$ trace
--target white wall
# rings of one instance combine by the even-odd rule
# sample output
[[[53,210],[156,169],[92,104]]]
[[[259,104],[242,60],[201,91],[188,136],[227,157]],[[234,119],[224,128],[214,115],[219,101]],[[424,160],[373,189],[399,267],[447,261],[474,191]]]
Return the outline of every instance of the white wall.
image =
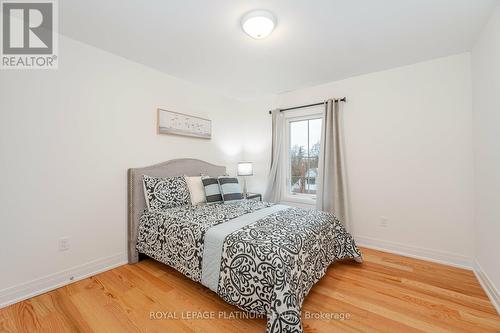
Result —
[[[241,157],[243,139],[241,134],[243,123],[238,115],[241,103],[212,94],[197,87],[151,69],[70,39],[60,37],[60,68],[53,71],[0,71],[0,172],[3,176],[0,188],[1,209],[0,258],[2,265],[0,276],[0,305],[9,299],[34,289],[26,282],[34,280],[39,289],[51,283],[61,282],[54,273],[68,270],[67,275],[82,273],[87,268],[122,262],[126,257],[126,237],[127,211],[126,172],[128,167],[140,167],[174,158],[195,157],[214,163],[227,165],[234,171],[236,163]],[[213,120],[213,140],[206,140],[156,134],[156,107],[208,117]],[[71,250],[58,253],[58,238],[66,236],[70,238]]]
[[[488,278],[496,290],[490,290],[490,294],[496,295],[496,304],[500,307],[500,261],[498,257],[500,250],[500,143],[500,4],[496,9],[480,36],[472,52],[473,104],[475,151],[475,178],[476,212],[475,216],[476,224],[475,228],[476,236],[475,254],[479,267]]]
[[[254,162],[254,176],[247,177],[248,192],[255,192],[264,194],[267,183],[267,177],[270,167],[272,138],[271,137],[272,128],[271,117],[268,112],[272,106],[276,103],[276,96],[266,96],[250,101],[245,101],[244,110],[242,121],[245,125],[243,134],[244,140],[244,145],[243,152],[245,160]]]
[[[346,136],[347,164],[351,196],[351,203],[354,234],[363,243],[378,244],[390,249],[403,249],[407,252],[457,264],[470,265],[473,252],[473,169],[470,61],[470,54],[463,54],[361,76],[278,95],[275,105],[283,107],[312,103],[333,97],[347,96],[348,102],[343,110]],[[267,145],[270,137],[270,128],[264,122],[271,123],[266,109],[255,110],[254,121],[249,123],[257,145],[268,148],[258,153],[261,159],[257,160],[257,170],[268,170],[270,151]],[[267,173],[256,175],[252,181],[258,191],[263,191]],[[379,227],[380,216],[388,217],[388,227]]]

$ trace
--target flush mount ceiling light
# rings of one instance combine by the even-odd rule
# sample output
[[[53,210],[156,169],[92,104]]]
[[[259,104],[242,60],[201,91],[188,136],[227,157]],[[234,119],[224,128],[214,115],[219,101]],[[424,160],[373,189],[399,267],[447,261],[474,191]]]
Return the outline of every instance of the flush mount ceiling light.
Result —
[[[262,39],[266,37],[271,34],[276,24],[276,20],[272,13],[268,11],[264,10],[254,10],[244,15],[241,21],[242,28],[247,34],[253,38],[258,39]]]

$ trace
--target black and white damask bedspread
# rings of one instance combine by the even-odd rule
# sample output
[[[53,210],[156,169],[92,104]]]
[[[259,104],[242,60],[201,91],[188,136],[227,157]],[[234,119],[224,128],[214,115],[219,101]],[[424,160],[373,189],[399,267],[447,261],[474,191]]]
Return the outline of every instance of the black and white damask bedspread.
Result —
[[[268,315],[267,332],[302,332],[300,309],[304,299],[313,285],[323,277],[329,265],[337,260],[348,258],[361,259],[361,254],[356,246],[352,237],[344,228],[334,215],[312,209],[289,208],[266,217],[231,234],[225,239],[222,256],[218,293],[224,300],[247,311]]]
[[[204,239],[205,233],[210,228],[221,223],[229,221],[237,217],[271,206],[273,204],[251,200],[243,200],[243,201],[231,204],[219,204],[195,206],[188,205],[151,212],[146,212],[141,216],[138,229],[138,239],[136,248],[139,252],[147,255],[174,268],[196,282],[201,282]]]
[[[139,230],[138,251],[146,254],[173,267],[192,279],[202,283],[214,290],[226,301],[244,310],[268,316],[267,332],[302,332],[301,315],[301,306],[311,287],[323,277],[329,265],[335,261],[350,258],[361,261],[361,254],[356,246],[352,237],[333,214],[310,209],[272,206],[272,204],[253,201],[243,201],[238,203],[211,205],[196,207],[187,206],[156,213],[147,213],[142,216]],[[215,261],[204,256],[204,252],[214,253],[214,236],[220,237],[220,249],[215,249],[220,257],[216,262],[220,269],[215,281],[216,288],[212,288],[205,281],[206,261],[211,260],[210,265]],[[230,224],[237,224],[238,228],[233,231]]]

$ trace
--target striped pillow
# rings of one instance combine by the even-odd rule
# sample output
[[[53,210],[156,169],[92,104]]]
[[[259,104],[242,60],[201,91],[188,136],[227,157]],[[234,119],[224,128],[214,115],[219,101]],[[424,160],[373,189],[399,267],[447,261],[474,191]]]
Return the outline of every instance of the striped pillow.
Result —
[[[223,200],[224,202],[242,200],[243,196],[241,192],[241,188],[239,184],[238,179],[234,177],[219,177],[218,180],[222,194]]]
[[[207,205],[208,204],[210,204],[223,202],[223,200],[220,189],[219,184],[216,178],[208,177],[202,177],[202,182],[204,187],[206,198]]]

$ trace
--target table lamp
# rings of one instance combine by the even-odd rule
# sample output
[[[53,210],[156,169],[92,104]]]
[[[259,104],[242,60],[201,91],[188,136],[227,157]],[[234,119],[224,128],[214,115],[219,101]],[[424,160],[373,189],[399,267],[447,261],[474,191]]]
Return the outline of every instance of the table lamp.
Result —
[[[245,199],[247,196],[246,177],[248,176],[252,176],[253,174],[253,166],[252,162],[239,162],[238,164],[237,171],[237,175],[239,176],[243,176],[244,185],[243,188],[243,192]]]

